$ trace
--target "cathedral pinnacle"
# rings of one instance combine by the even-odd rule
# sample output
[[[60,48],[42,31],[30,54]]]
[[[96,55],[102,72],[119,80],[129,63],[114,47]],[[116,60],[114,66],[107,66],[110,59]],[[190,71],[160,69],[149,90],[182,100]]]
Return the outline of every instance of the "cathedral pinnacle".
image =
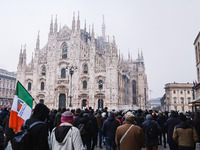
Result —
[[[144,58],[143,57],[143,53],[141,49],[141,57],[142,61]]]
[[[138,61],[140,59],[140,55],[139,50],[138,48]]]
[[[86,19],[85,22],[84,29],[86,33]]]
[[[92,24],[92,41],[94,42],[95,35],[94,34],[94,24]]]
[[[57,14],[56,16],[54,26],[54,32],[56,35],[58,26],[57,23]]]
[[[75,13],[74,11],[73,15],[72,28],[73,33],[75,30]]]
[[[18,67],[22,67],[21,66],[23,62],[23,58],[22,49],[22,44],[21,47],[19,56],[19,60]]]
[[[90,24],[89,26],[89,36],[90,34]]]
[[[38,35],[36,45],[36,49],[39,50],[40,46],[39,31],[38,29]]]
[[[53,15],[51,18],[50,30],[49,35],[52,35],[53,33]]]
[[[26,44],[24,45],[23,58],[23,65],[26,66]]]
[[[79,12],[78,10],[78,14],[77,25],[77,30],[79,33],[80,29],[80,21],[79,16]]]
[[[103,14],[103,18],[102,29],[102,35],[104,39],[105,41],[106,39],[106,37],[105,32],[106,28],[104,20],[104,16]]]
[[[121,56],[120,52],[120,48],[119,51],[119,62],[120,60],[120,54]]]

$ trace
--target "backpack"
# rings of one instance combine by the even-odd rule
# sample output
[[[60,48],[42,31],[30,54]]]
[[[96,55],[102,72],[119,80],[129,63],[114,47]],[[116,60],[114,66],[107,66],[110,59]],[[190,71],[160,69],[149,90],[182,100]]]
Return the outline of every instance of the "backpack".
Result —
[[[21,130],[14,135],[13,140],[12,147],[13,145],[13,150],[26,150],[31,149],[29,132],[30,129],[38,124],[45,124],[45,123],[41,121],[37,121],[35,122],[29,126],[25,124],[27,123],[25,121],[24,123]]]
[[[79,130],[81,135],[84,135],[86,133],[85,129],[85,125],[83,124],[79,124],[78,127]]]
[[[147,128],[147,134],[148,138],[153,139],[157,138],[158,136],[158,129],[156,124],[151,122],[150,123]]]

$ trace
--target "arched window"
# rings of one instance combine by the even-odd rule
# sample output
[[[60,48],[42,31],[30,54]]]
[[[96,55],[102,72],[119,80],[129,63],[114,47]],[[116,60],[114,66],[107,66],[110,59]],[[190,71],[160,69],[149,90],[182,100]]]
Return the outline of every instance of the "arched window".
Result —
[[[184,102],[184,98],[181,98],[181,104],[185,103]]]
[[[87,81],[85,79],[83,82],[83,89],[87,89]]]
[[[42,66],[42,76],[45,76],[46,74],[46,67],[44,66]]]
[[[192,103],[191,102],[191,98],[189,96],[188,100],[188,104]]]
[[[86,64],[84,64],[83,69],[83,73],[86,74],[88,73],[88,65]]]
[[[67,69],[63,68],[61,70],[61,78],[66,78],[66,70]]]
[[[31,82],[28,82],[28,91],[32,90],[31,89]]]
[[[67,57],[67,55],[68,47],[66,43],[63,43],[62,48],[62,59],[66,59]]]
[[[176,104],[177,103],[176,98],[177,97],[172,98],[174,99],[174,104]]]
[[[41,90],[44,90],[44,82],[41,82]]]
[[[102,89],[103,87],[103,81],[101,80],[100,79],[98,83],[99,85],[98,84],[99,89]]]

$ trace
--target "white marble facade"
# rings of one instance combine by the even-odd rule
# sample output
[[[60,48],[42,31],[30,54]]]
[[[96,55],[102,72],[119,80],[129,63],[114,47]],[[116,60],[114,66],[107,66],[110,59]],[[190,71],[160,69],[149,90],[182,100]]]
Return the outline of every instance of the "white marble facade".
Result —
[[[105,32],[106,28],[103,17],[102,31],[102,35],[95,38],[95,33],[93,25],[87,32],[86,26],[86,22],[83,29],[80,28],[80,23],[79,14],[76,20],[74,14],[72,21],[72,27],[64,26],[58,30],[57,17],[55,20],[51,19],[49,35],[48,36],[48,41],[44,47],[40,49],[40,44],[39,33],[37,38],[36,47],[31,61],[27,66],[26,59],[26,48],[24,45],[24,50],[20,52],[17,73],[17,78],[25,87],[30,93],[37,103],[41,102],[46,104],[50,108],[69,107],[70,99],[70,91],[71,77],[69,73],[69,68],[73,66],[77,68],[72,77],[72,88],[71,92],[72,98],[72,108],[82,108],[91,106],[95,109],[105,107],[109,109],[123,110],[124,109],[146,109],[148,102],[148,88],[147,77],[145,73],[145,66],[142,52],[138,53],[138,58],[133,61],[129,52],[127,61],[124,59],[122,54],[119,53],[115,39],[115,37],[109,38]],[[104,84],[98,85],[100,80]]]

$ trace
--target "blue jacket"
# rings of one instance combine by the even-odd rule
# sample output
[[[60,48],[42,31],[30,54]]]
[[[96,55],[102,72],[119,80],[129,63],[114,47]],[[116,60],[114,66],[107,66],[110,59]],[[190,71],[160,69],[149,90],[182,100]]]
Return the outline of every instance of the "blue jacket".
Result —
[[[148,146],[158,146],[159,143],[158,136],[161,131],[161,128],[158,123],[154,120],[149,120],[145,121],[142,125],[142,128],[145,134],[145,140],[146,138],[145,145]],[[156,126],[158,132],[157,133],[156,132],[157,136],[156,138],[150,138],[148,135],[148,128],[150,124],[152,124]]]
[[[115,140],[115,135],[117,127],[121,125],[120,124],[119,121],[116,120],[114,116],[110,115],[112,116],[110,116],[105,120],[103,124],[102,131],[103,136],[104,136],[109,139],[111,140]]]

